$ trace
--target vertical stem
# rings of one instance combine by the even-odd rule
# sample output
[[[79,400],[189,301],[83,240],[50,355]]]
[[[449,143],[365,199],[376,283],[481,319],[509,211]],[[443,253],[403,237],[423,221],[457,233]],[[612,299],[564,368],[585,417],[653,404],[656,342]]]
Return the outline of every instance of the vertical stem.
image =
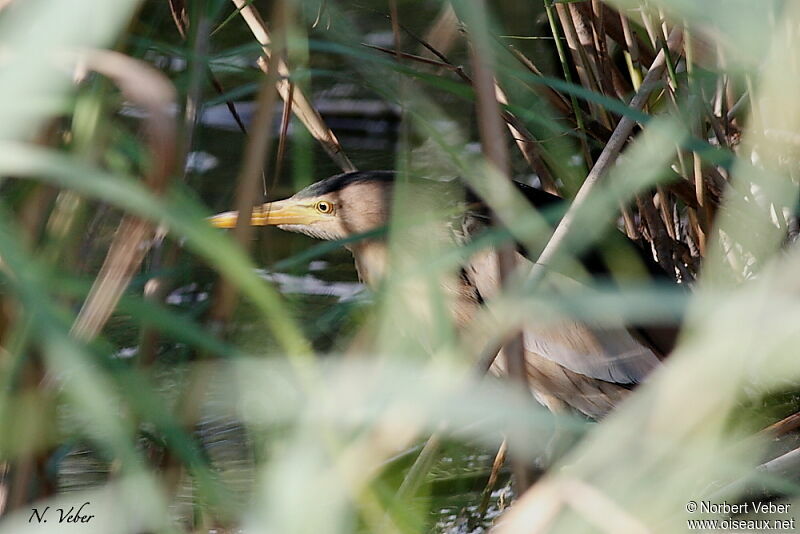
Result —
[[[262,83],[258,98],[257,110],[245,150],[244,161],[237,180],[236,207],[239,214],[234,232],[234,238],[244,250],[248,248],[253,232],[250,222],[253,206],[258,194],[261,177],[266,173],[265,165],[268,160],[267,154],[272,137],[272,123],[273,111],[277,98],[275,86],[278,80],[278,62],[282,55],[282,50],[272,50],[269,67]],[[231,314],[235,303],[235,291],[232,284],[224,279],[217,291],[215,303],[211,314],[213,322],[224,323]]]
[[[544,0],[544,4],[548,20],[555,44],[559,59],[565,79],[568,83],[573,83],[566,52],[562,41],[560,32],[555,17],[553,10],[552,0]],[[591,157],[586,139],[586,135],[583,115],[576,98],[574,94],[570,92],[570,101],[575,118],[577,127],[580,133],[580,139],[583,155],[588,166],[592,165]]]
[[[477,116],[482,148],[488,163],[498,174],[509,180],[509,156],[503,133],[503,121],[495,90],[496,82],[491,60],[491,50],[486,23],[486,8],[484,0],[473,0],[469,23],[471,41],[470,56],[473,72],[473,81],[476,93]],[[522,334],[518,331],[503,349],[509,377],[528,392],[528,386]],[[515,269],[516,257],[515,244],[504,245],[498,252],[499,266],[501,281],[505,283]],[[530,486],[527,466],[524,461],[514,460],[513,469],[517,484],[521,493]],[[496,224],[500,221],[495,214],[493,218]]]
[[[615,94],[612,76],[612,69],[615,68],[611,63],[608,53],[606,39],[606,10],[604,4],[599,0],[592,0],[592,13],[594,18],[593,31],[593,36],[595,44],[599,74],[599,80],[603,93],[610,96]]]
[[[705,256],[708,227],[709,220],[707,216],[710,214],[707,203],[706,194],[706,189],[702,173],[702,161],[700,155],[696,152],[692,152],[693,162],[693,179],[698,206],[697,210],[689,208],[689,222],[694,231],[698,251],[701,256]],[[703,109],[701,87],[695,75],[694,62],[695,49],[693,36],[687,26],[685,33],[684,46],[689,90],[693,100],[698,104],[697,108]],[[704,128],[705,121],[700,120],[697,125],[695,133],[701,138],[705,137]]]
[[[291,118],[291,111],[294,98],[295,82],[290,82],[288,91],[289,97],[285,100],[282,112],[279,136],[275,162],[275,169],[273,175],[272,185],[273,187],[281,175],[286,146],[286,142],[288,135],[288,130]],[[262,171],[262,179],[264,183],[264,194],[267,195],[266,177]]]
[[[187,16],[186,7],[182,2],[170,2],[174,22],[182,38],[187,41],[191,39],[193,51],[189,60],[189,81],[184,102],[183,137],[176,160],[182,164],[182,179],[186,182],[188,171],[185,163],[192,149],[202,97],[202,88],[206,73],[210,73],[207,60],[210,31],[206,0],[191,3],[193,20]],[[158,239],[151,252],[150,269],[155,272],[167,270],[174,266],[179,254],[179,249],[174,242],[165,243],[163,239]],[[139,349],[136,357],[140,365],[147,366],[155,360],[160,338],[158,331],[151,327],[143,327],[139,337]],[[143,294],[145,299],[155,302],[161,302],[171,290],[173,284],[169,277],[161,275],[150,278],[145,284]]]
[[[620,19],[624,37],[628,51],[625,56],[628,66],[632,84],[635,91],[638,91],[642,81],[641,70],[641,64],[638,45],[637,41],[634,36],[630,27],[630,23],[627,17],[624,13],[620,12]]]

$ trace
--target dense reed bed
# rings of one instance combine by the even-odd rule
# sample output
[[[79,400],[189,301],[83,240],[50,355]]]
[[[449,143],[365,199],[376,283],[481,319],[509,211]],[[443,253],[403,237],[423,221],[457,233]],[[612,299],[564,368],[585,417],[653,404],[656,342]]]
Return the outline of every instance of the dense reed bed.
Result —
[[[340,2],[333,0],[0,0],[0,532],[449,532],[684,532],[696,518],[732,521],[729,505],[749,503],[736,520],[793,521],[800,468],[797,446],[800,312],[797,149],[800,137],[800,4],[791,1],[667,0]],[[453,215],[398,198],[385,235],[395,261],[379,290],[358,292],[353,267],[338,242],[322,244],[240,224],[228,233],[210,227],[208,216],[234,208],[243,213],[335,172],[377,168],[442,180],[458,176],[492,209],[494,226],[470,251],[491,246],[512,255],[518,243],[539,254],[530,273],[501,272],[505,288],[465,325],[454,325],[439,282],[459,272],[465,249],[430,238],[429,225]],[[601,422],[545,410],[530,395],[508,349],[510,377],[484,376],[499,343],[514,347],[523,320],[545,325],[566,318],[604,324],[681,322],[678,346],[646,382]],[[614,227],[649,254],[668,276],[654,282],[625,248],[601,247],[610,274],[564,294],[543,283],[548,267],[569,265]],[[532,209],[508,186],[514,178],[564,198],[557,212]]]

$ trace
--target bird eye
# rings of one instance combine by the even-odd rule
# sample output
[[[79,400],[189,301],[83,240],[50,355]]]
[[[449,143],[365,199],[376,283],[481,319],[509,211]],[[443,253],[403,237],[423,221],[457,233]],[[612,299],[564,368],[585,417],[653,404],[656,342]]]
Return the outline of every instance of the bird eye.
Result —
[[[325,201],[321,201],[316,203],[316,208],[320,213],[327,214],[332,213],[333,209],[333,204],[329,202]]]

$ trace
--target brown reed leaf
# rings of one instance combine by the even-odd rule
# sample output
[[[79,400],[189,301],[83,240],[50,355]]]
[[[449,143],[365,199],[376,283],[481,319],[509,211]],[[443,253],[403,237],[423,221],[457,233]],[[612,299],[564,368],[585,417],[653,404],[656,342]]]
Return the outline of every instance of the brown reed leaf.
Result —
[[[150,157],[150,166],[144,181],[154,194],[159,195],[163,193],[174,169],[176,145],[176,127],[171,108],[175,101],[175,92],[169,80],[162,74],[148,65],[123,54],[111,51],[91,50],[82,55],[87,67],[112,79],[122,92],[124,96],[145,111],[145,116],[143,128]],[[128,284],[140,265],[149,247],[154,234],[153,225],[136,217],[125,216],[120,223],[102,267],[72,327],[72,334],[79,339],[88,340],[96,336],[107,321]]]
[[[277,69],[279,76],[276,85],[282,100],[293,99],[292,111],[305,126],[314,138],[320,143],[331,158],[344,172],[357,170],[344,152],[338,139],[326,124],[319,113],[298,87],[290,91],[290,83],[288,79],[290,72],[286,63],[281,57],[277,63]],[[264,72],[268,71],[271,48],[271,37],[266,25],[255,7],[246,0],[232,0],[242,17],[261,46],[264,56],[259,58],[258,65]]]

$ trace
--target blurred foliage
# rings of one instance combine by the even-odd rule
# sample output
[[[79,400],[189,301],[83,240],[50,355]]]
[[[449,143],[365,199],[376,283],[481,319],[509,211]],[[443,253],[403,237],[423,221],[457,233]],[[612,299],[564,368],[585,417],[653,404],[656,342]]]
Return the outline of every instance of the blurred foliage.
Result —
[[[498,532],[675,532],[704,515],[687,512],[687,502],[798,501],[798,357],[797,147],[800,136],[800,7],[792,1],[654,0],[483,2],[236,0],[9,0],[0,8],[0,533],[64,532],[483,532],[495,523]],[[329,125],[352,163],[360,169],[393,169],[439,179],[460,176],[499,214],[502,224],[465,247],[424,243],[426,255],[403,255],[439,214],[405,204],[384,232],[399,261],[379,291],[362,290],[343,243],[321,243],[270,228],[245,241],[211,228],[205,218],[233,206],[249,179],[266,169],[253,202],[282,197],[341,168],[320,146]],[[475,368],[493,340],[506,340],[524,321],[552,322],[563,316],[599,323],[683,321],[679,348],[621,407],[601,422],[546,411],[505,379],[476,376]],[[441,291],[411,292],[457,270],[468,254],[517,241],[531,251],[545,250],[563,213],[574,222],[549,259],[563,266],[617,228],[655,259],[676,284],[650,281],[622,238],[602,247],[610,273],[563,295],[523,273],[461,331],[443,309]],[[509,193],[501,172],[485,159],[475,101],[486,94],[473,81],[476,55],[493,67],[508,136],[494,141],[509,149],[511,176],[565,197],[565,205],[539,212]],[[504,464],[491,484],[492,464],[503,442],[510,458],[529,465],[538,482],[523,495]],[[58,523],[55,510],[85,504],[86,523]],[[291,86],[295,104],[267,109],[275,85]],[[593,171],[600,179],[586,199],[569,204]],[[248,147],[265,132],[269,150],[248,162]],[[407,295],[422,295],[429,316],[413,313]],[[50,506],[48,524],[31,517]],[[270,43],[258,42],[259,31],[269,31]]]

